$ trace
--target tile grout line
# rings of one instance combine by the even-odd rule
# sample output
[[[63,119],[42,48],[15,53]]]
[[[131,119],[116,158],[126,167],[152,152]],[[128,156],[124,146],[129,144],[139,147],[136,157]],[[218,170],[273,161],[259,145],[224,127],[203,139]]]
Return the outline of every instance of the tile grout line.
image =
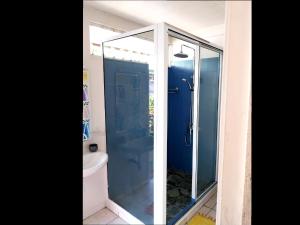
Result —
[[[108,225],[112,223],[110,222],[112,222],[118,218],[121,218],[119,216],[115,214],[116,216],[116,217],[107,223],[105,224]]]
[[[206,217],[208,217],[208,215],[212,212],[210,211],[214,211],[215,210],[209,208],[207,209],[211,209],[206,213],[201,214]],[[201,215],[199,212],[197,214]],[[214,219],[216,218],[211,217]],[[196,214],[195,213],[195,215],[196,215]]]
[[[213,206],[211,207],[210,207],[206,205],[214,196],[213,196],[209,199],[208,200],[205,204],[204,202],[204,206],[206,206],[208,208],[212,209],[216,206],[217,200],[215,202]]]
[[[207,215],[212,211],[210,210],[205,214],[205,216],[209,216]]]
[[[209,209],[207,213],[203,213],[204,215],[205,216],[209,214],[211,210],[211,209],[207,207],[205,208]],[[198,212],[196,213],[201,215],[200,212],[201,208],[202,208],[206,206],[202,206]]]
[[[213,211],[215,214],[216,212],[217,211],[213,208],[215,207],[217,203],[217,198],[213,206],[212,207],[208,207],[206,204],[212,199],[217,197],[214,195],[209,199],[208,199],[198,211],[194,216],[198,214],[201,215],[201,214],[205,216],[207,216]],[[204,209],[204,207],[208,209],[208,212],[206,213],[200,214],[200,211],[203,207]],[[215,220],[216,218],[211,217]],[[184,224],[187,225],[187,223]]]
[[[216,204],[212,207],[209,207],[205,205],[204,204],[205,207],[210,209],[216,211],[214,208]]]

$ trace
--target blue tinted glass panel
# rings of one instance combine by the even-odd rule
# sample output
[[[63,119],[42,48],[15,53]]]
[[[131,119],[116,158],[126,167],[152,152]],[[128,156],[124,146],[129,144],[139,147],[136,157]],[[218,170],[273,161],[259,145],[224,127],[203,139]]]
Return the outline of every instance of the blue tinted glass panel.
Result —
[[[153,85],[153,54],[154,50],[153,39],[153,31],[112,41],[105,42],[103,46],[104,52],[104,75],[105,95],[106,135],[108,159],[108,172],[109,198],[141,221],[146,224],[153,224],[153,138],[154,132],[153,128],[154,108]]]
[[[200,85],[199,108],[199,121],[198,144],[198,162],[197,185],[197,196],[201,195],[207,188],[215,182],[216,174],[217,143],[218,117],[219,81],[220,69],[220,54],[204,48],[200,48]]]

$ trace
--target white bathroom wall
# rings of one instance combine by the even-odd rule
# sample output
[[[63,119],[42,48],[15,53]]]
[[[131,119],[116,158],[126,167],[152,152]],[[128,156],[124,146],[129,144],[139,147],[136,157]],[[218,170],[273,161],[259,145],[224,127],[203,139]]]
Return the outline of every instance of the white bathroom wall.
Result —
[[[102,66],[102,57],[98,56],[90,55],[89,30],[89,26],[91,22],[95,22],[118,29],[118,30],[127,31],[142,27],[144,26],[107,13],[84,6],[83,13],[83,64],[89,73],[89,93],[91,109],[91,140],[87,141],[83,143],[83,152],[84,154],[88,152],[88,145],[91,143],[97,143],[100,151],[106,151],[105,132],[104,101],[104,92]],[[105,207],[105,200],[108,194],[107,191],[107,168],[105,167],[89,177],[83,179],[83,214],[84,218]]]
[[[251,189],[252,185],[252,181],[251,166],[252,168],[251,162],[252,156],[251,139],[252,141],[251,133],[252,129],[251,124],[251,111],[252,105],[249,107],[248,124],[247,143],[246,168],[244,194],[243,214],[243,220],[242,225],[250,225],[251,223],[252,204],[251,200],[252,196],[252,191]]]
[[[251,1],[226,1],[225,39],[223,69],[222,96],[221,111],[220,142],[218,183],[217,212],[216,225],[248,225],[251,220],[250,196],[251,192],[251,146],[250,138],[251,112]]]
[[[83,150],[84,152],[88,151],[87,147],[89,143],[93,142],[97,143],[100,150],[105,150],[105,125],[104,108],[104,104],[102,62],[102,57],[96,56],[90,54],[89,35],[89,25],[93,22],[101,24],[118,29],[119,30],[126,31],[133,30],[138,28],[143,27],[143,25],[132,22],[105,12],[88,7],[84,5],[83,14],[83,64],[89,72],[90,80],[90,87],[89,89],[91,105],[91,140],[84,143],[84,147]]]

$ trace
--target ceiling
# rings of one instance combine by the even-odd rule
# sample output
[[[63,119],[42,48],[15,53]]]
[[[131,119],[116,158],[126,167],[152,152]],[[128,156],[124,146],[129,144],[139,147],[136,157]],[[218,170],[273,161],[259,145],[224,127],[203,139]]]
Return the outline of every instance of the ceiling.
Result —
[[[91,7],[101,10],[138,23],[142,25],[148,25],[163,22],[165,22],[175,26],[193,34],[206,39],[218,45],[223,46],[224,34],[225,1],[85,1],[84,4]]]

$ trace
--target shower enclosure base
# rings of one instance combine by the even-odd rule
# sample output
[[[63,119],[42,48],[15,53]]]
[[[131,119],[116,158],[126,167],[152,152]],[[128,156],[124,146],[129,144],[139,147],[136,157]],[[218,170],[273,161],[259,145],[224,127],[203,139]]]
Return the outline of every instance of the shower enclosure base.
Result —
[[[183,225],[187,223],[200,209],[205,203],[210,198],[217,192],[217,183],[215,183],[207,192],[203,194],[203,197],[200,197],[196,204],[189,209],[175,224],[176,225]],[[135,217],[130,213],[117,204],[108,198],[106,201],[106,207],[109,209],[125,221],[130,224],[139,224],[143,225],[144,223]]]
[[[106,207],[121,218],[122,219],[128,223],[129,224],[133,224],[141,225],[145,224],[130,213],[114,202],[112,200],[108,199],[106,201]]]
[[[194,206],[185,213],[174,225],[183,225],[187,223],[200,209],[208,200],[210,198],[217,192],[217,183],[216,183],[212,185],[207,192],[203,193],[203,194]]]
[[[126,195],[122,195],[113,199],[118,205],[122,206],[126,206],[127,211],[133,214],[134,215],[139,215],[139,219],[143,221],[147,224],[152,224],[153,222],[153,179],[149,180],[151,181],[145,183],[137,188],[133,190],[129,193],[126,193]]]

